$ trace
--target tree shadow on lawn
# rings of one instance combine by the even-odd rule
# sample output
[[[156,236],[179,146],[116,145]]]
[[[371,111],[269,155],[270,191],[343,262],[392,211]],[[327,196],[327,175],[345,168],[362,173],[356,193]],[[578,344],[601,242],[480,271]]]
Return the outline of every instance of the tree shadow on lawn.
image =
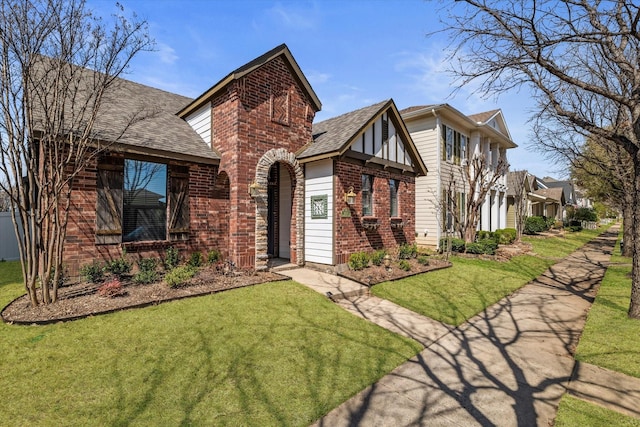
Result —
[[[585,318],[604,273],[608,257],[615,240],[606,234],[595,242],[554,266],[539,278],[451,331],[430,345],[418,355],[317,422],[317,426],[400,425],[446,425],[453,424],[476,425],[546,425],[554,420],[558,404],[572,375],[574,364],[573,355],[584,325]]]

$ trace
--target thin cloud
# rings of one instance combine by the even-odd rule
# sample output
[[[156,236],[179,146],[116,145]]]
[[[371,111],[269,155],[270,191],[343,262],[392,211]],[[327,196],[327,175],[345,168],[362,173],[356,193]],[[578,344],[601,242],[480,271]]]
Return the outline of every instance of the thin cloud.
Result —
[[[157,43],[156,48],[157,46],[157,52],[158,57],[162,63],[170,65],[174,64],[179,58],[174,49],[168,45],[163,43]]]
[[[330,74],[326,73],[319,72],[319,71],[312,70],[304,74],[312,85],[318,84],[322,84],[327,82],[330,80],[331,76]]]
[[[315,8],[300,9],[297,4],[292,4],[287,7],[280,3],[276,3],[275,6],[267,10],[268,15],[283,26],[287,28],[298,30],[307,30],[316,28],[316,19],[315,21],[316,12]]]

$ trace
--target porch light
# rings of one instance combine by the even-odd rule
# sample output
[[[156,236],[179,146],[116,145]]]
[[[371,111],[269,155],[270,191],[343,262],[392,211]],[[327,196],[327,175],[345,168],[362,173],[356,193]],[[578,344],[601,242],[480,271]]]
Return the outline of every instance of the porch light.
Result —
[[[354,188],[352,185],[349,189],[349,192],[344,194],[345,202],[349,205],[354,205],[355,203],[356,197],[356,193],[354,193]]]
[[[254,181],[249,187],[249,192],[250,196],[254,198],[258,196],[260,192],[261,188],[261,186]]]

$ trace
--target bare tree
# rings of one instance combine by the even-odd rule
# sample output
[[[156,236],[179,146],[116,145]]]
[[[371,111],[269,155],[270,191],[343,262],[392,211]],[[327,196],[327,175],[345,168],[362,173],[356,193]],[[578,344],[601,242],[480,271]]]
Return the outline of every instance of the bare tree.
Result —
[[[494,167],[490,164],[487,153],[474,153],[471,158],[460,166],[452,168],[443,190],[443,197],[441,201],[440,210],[443,214],[442,222],[445,229],[456,234],[467,243],[474,242],[481,217],[481,209],[491,191],[504,176],[508,170],[508,164],[505,158],[500,157]]]
[[[529,179],[529,174],[525,169],[520,171],[513,171],[509,173],[509,189],[513,195],[514,201],[514,210],[516,234],[516,240],[520,242],[524,231],[525,222],[528,212],[528,199],[527,182]]]
[[[524,86],[530,87],[537,102],[536,144],[562,155],[568,145],[590,136],[616,144],[628,153],[633,163],[634,199],[633,235],[640,236],[640,222],[637,217],[640,206],[640,100],[640,4],[631,0],[541,0],[534,2],[523,0],[508,2],[493,0],[463,0],[448,10],[450,18],[446,24],[455,48],[452,64],[463,85],[478,80],[482,94],[493,95]],[[640,239],[634,239],[632,284],[629,317],[640,318]]]
[[[82,0],[0,0],[0,139],[2,146],[0,157],[0,170],[8,179],[2,189],[10,196],[25,285],[32,305],[56,301],[58,284],[62,274],[62,256],[72,189],[77,175],[102,150],[119,139],[129,126],[141,117],[131,117],[127,124],[110,135],[100,134],[95,130],[101,107],[134,56],[151,46],[144,21],[125,17],[122,8],[109,20],[105,21],[93,15]],[[19,224],[25,232],[22,236],[17,232]],[[41,293],[36,291],[39,282]]]
[[[629,154],[619,146],[608,141],[599,141],[589,138],[584,145],[579,156],[573,159],[571,167],[571,176],[586,192],[587,196],[592,199],[616,208],[623,213],[623,234],[622,255],[627,256],[633,256],[633,196],[634,192],[633,167]]]

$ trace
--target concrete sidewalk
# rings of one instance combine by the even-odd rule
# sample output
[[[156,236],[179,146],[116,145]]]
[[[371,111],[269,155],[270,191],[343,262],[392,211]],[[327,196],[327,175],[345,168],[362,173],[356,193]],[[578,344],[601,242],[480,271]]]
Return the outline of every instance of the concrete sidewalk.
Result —
[[[554,266],[537,279],[457,328],[451,328],[374,297],[350,297],[338,302],[343,307],[382,326],[416,339],[427,346],[421,353],[332,411],[313,425],[320,426],[498,425],[505,426],[550,425],[555,417],[559,400],[566,390],[573,373],[576,379],[571,383],[573,394],[580,397],[603,398],[598,402],[633,414],[640,406],[640,381],[623,376],[616,380],[601,369],[587,366],[575,366],[572,355],[578,342],[586,316],[605,271],[617,234],[615,227]],[[608,395],[596,387],[606,388]]]

